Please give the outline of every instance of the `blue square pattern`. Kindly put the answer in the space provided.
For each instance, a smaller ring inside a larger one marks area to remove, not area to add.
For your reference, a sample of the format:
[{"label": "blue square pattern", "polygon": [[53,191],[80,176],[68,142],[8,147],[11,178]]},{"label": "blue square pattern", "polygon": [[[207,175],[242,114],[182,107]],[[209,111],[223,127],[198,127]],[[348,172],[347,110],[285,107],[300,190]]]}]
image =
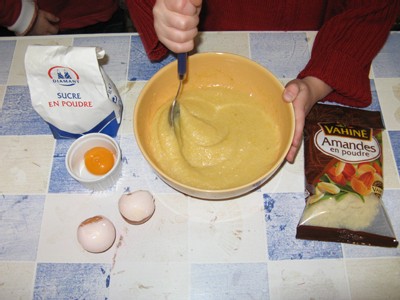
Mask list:
[{"label": "blue square pattern", "polygon": [[107,36],[103,37],[96,37],[74,38],[74,46],[90,46],[88,47],[95,46],[104,49],[106,53],[106,57],[98,62],[102,67],[111,80],[115,82],[121,81],[125,81],[127,76],[129,49],[130,45],[130,36]]},{"label": "blue square pattern", "polygon": [[265,216],[267,227],[267,234],[268,254],[270,260],[303,259],[311,259],[342,258],[343,256],[341,243],[337,243],[313,241],[295,239],[296,229],[305,205],[305,201],[304,194],[300,193],[273,193],[273,194],[263,194],[264,200]]},{"label": "blue square pattern", "polygon": [[222,263],[220,264],[192,264],[191,269],[191,300],[225,300],[238,299],[242,300],[253,299],[268,299],[269,295],[267,263],[251,263],[229,264]]},{"label": "blue square pattern", "polygon": [[37,300],[46,299],[50,300],[53,299],[108,299],[110,282],[110,265],[96,264],[80,264],[48,263],[38,263],[37,268],[33,299]]},{"label": "blue square pattern", "polygon": [[371,111],[381,111],[380,103],[378,98],[378,94],[377,94],[375,82],[374,80],[370,80],[370,83],[372,100],[371,104],[367,107],[364,109]]},{"label": "blue square pattern", "polygon": [[22,261],[34,261],[36,258],[36,254],[39,240],[44,204],[44,196],[40,195],[17,195],[9,196],[2,195],[0,199],[0,230],[2,237],[2,241],[0,247],[0,260],[13,261],[11,260]]},{"label": "blue square pattern", "polygon": [[74,141],[73,139],[60,139],[56,140],[56,144],[54,153],[53,158],[53,162],[51,171],[49,189],[49,193],[81,193],[85,194],[91,193],[91,191],[82,186],[80,183],[70,176],[66,168],[65,164],[65,160],[66,154],[69,148]]},{"label": "blue square pattern", "polygon": [[305,33],[289,33],[269,32],[267,33],[250,33],[250,46],[251,58],[265,67],[279,78],[295,78],[308,62],[310,58],[310,52],[306,35]]},{"label": "blue square pattern", "polygon": [[376,78],[389,78],[400,77],[400,32],[392,32],[389,36],[384,46],[377,55],[373,61],[373,66],[374,74]]},{"label": "blue square pattern", "polygon": [[164,59],[158,62],[151,62],[147,56],[142,43],[139,36],[131,36],[131,46],[129,63],[128,76],[128,81],[143,81],[148,80],[159,70],[166,65],[175,60],[174,56],[170,55]]},{"label": "blue square pattern", "polygon": [[0,41],[0,51],[1,55],[0,66],[0,84],[7,84],[8,79],[8,75],[9,73],[16,42],[14,41]]},{"label": "blue square pattern", "polygon": [[36,112],[33,108],[31,102],[29,90],[27,86],[8,86],[5,94],[2,111],[0,109],[0,135],[51,135],[51,132],[47,124]]},{"label": "blue square pattern", "polygon": [[395,160],[397,167],[398,174],[400,177],[400,131],[388,131]]}]

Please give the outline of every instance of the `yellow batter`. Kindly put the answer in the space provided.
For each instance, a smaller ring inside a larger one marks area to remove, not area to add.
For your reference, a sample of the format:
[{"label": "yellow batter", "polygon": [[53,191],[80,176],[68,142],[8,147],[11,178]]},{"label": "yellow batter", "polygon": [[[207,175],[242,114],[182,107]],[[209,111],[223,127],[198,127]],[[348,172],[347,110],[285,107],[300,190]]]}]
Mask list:
[{"label": "yellow batter", "polygon": [[187,185],[198,188],[212,190],[226,189],[246,184],[256,179],[264,173],[268,167],[273,165],[276,161],[280,144],[278,128],[270,118],[262,104],[262,100],[247,94],[241,94],[225,87],[207,87],[209,88],[184,91],[179,99],[180,107],[180,115],[174,130],[168,123],[168,113],[171,102],[167,103],[158,110],[152,123],[151,134],[152,155],[156,158],[158,166],[171,177]]}]

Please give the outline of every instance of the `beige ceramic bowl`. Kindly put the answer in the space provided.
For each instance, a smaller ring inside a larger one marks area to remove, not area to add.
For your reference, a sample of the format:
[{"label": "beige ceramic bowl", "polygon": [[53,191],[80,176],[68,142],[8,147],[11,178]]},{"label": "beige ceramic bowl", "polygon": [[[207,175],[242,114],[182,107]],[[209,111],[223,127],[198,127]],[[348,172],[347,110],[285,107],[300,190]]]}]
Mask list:
[{"label": "beige ceramic bowl", "polygon": [[144,87],[136,103],[134,114],[134,131],[138,145],[145,158],[158,175],[169,185],[180,192],[194,197],[206,199],[224,199],[233,198],[249,192],[259,187],[269,179],[277,170],[283,162],[291,144],[294,132],[294,112],[292,104],[285,103],[282,99],[283,86],[272,73],[260,65],[249,59],[241,56],[224,53],[200,53],[188,57],[188,75],[184,84],[186,89],[219,85],[230,87],[241,92],[259,94],[265,96],[266,107],[274,121],[280,125],[282,146],[271,168],[265,170],[264,174],[255,180],[233,188],[220,190],[205,190],[183,184],[173,178],[166,172],[160,169],[150,151],[150,123],[155,113],[166,101],[171,102],[177,91],[178,83],[176,61],[164,67],[153,76]]}]

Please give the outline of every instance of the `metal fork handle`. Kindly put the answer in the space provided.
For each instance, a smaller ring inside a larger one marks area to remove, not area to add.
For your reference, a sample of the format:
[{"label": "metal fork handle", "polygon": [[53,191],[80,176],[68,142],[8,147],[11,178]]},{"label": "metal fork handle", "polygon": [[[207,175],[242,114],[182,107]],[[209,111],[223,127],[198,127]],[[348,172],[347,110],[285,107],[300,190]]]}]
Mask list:
[{"label": "metal fork handle", "polygon": [[177,53],[178,67],[178,74],[179,80],[184,80],[185,76],[186,78],[187,68],[187,53],[179,53],[178,55]]}]

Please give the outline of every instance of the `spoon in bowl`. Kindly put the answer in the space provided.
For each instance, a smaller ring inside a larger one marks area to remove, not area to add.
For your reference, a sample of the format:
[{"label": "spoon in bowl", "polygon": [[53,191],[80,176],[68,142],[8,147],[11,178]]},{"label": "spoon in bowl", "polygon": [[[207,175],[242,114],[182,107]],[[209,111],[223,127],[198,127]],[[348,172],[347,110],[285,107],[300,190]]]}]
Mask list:
[{"label": "spoon in bowl", "polygon": [[169,122],[170,126],[174,126],[175,120],[175,118],[179,115],[180,111],[179,102],[178,103],[178,98],[181,92],[184,78],[185,80],[187,65],[187,53],[179,53],[178,55],[177,53],[178,69],[178,73],[179,83],[178,90],[169,110]]}]

